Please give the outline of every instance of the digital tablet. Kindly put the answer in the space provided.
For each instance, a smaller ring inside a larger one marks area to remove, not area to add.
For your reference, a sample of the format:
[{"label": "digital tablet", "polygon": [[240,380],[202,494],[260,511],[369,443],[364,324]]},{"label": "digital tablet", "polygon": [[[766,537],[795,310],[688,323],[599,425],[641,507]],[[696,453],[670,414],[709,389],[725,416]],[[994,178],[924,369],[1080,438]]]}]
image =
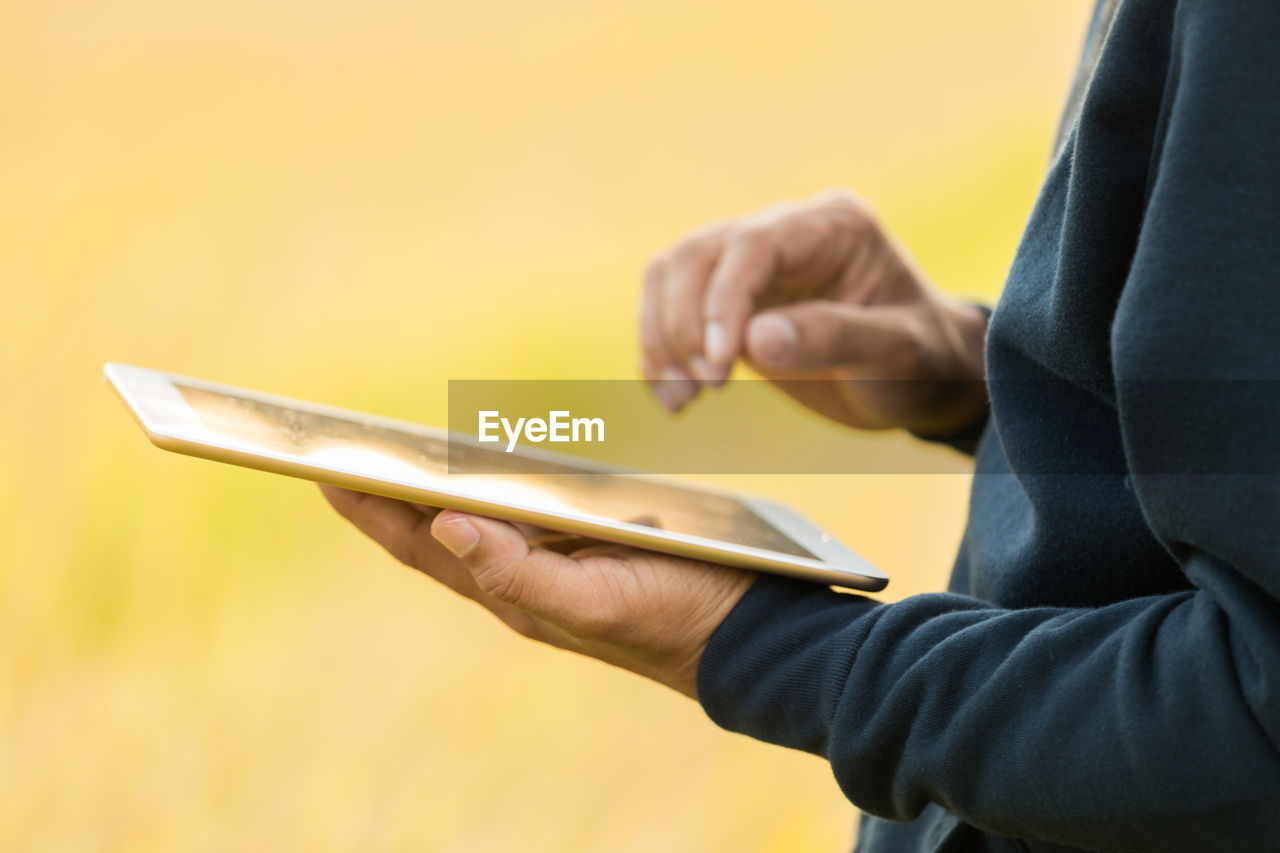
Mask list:
[{"label": "digital tablet", "polygon": [[888,581],[884,574],[794,510],[767,500],[664,480],[528,447],[509,453],[500,445],[482,445],[475,437],[116,363],[107,363],[104,373],[155,445],[168,450],[432,506],[460,510],[580,536],[865,591],[881,590]]}]

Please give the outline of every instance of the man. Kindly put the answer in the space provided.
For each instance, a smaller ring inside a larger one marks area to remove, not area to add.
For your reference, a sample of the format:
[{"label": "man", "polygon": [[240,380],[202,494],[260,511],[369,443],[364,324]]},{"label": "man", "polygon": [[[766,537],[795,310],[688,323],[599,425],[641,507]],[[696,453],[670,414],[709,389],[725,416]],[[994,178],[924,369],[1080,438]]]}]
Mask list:
[{"label": "man", "polygon": [[1280,385],[1280,6],[1263,0],[1102,0],[1057,151],[989,329],[985,314],[929,286],[859,200],[839,193],[702,229],[656,260],[649,270],[641,320],[645,374],[671,409],[724,380],[733,361],[742,357],[805,404],[852,427],[907,429],[976,451],[969,522],[949,591],[885,605],[812,585],[602,545],[570,556],[530,549],[514,526],[449,511],[434,515],[395,501],[327,490],[337,509],[406,562],[481,603],[527,636],[624,666],[699,699],[715,721],[738,732],[826,756],[850,801],[866,812],[858,848],[867,851],[1051,850],[1280,851]]}]

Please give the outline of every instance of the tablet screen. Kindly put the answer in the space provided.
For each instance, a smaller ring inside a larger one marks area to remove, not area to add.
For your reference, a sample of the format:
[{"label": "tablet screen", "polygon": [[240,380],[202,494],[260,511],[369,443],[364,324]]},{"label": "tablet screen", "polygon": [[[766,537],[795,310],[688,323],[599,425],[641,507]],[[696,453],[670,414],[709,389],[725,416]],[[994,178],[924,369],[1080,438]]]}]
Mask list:
[{"label": "tablet screen", "polygon": [[492,450],[458,438],[452,440],[351,417],[340,417],[190,386],[175,379],[173,384],[207,430],[221,442],[249,452],[265,451],[304,463],[379,479],[388,479],[418,488],[492,500],[541,512],[643,524],[663,530],[807,558],[819,559],[754,512],[751,507],[733,497],[631,476],[600,473],[568,463],[530,455]]}]

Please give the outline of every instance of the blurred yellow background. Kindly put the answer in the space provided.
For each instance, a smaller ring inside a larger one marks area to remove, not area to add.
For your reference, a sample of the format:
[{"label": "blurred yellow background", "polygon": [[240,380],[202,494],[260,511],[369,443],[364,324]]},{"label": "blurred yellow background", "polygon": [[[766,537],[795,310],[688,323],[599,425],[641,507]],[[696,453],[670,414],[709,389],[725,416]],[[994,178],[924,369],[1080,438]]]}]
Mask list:
[{"label": "blurred yellow background", "polygon": [[[695,704],[629,675],[517,640],[482,612],[397,565],[335,517],[309,484],[162,453],[151,447],[100,378],[101,362],[115,359],[423,422],[444,423],[447,378],[634,377],[637,283],[645,258],[700,222],[842,183],[866,195],[941,285],[988,300],[996,295],[1041,175],[1087,13],[1087,3],[808,0],[441,3],[437,1],[9,2],[0,7],[0,298],[6,320],[0,362],[7,402],[0,420],[0,841],[1,850],[801,851],[845,849],[856,819],[821,760],[718,731]],[[964,518],[965,476],[753,477],[730,482],[794,503],[889,572],[893,599],[943,584]]]}]

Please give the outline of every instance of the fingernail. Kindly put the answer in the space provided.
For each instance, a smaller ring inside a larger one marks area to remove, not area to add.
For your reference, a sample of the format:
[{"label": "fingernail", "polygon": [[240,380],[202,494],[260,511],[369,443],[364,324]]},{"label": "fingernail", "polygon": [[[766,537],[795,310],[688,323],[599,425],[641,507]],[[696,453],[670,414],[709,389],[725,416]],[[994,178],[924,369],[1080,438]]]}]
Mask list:
[{"label": "fingernail", "polygon": [[690,360],[689,365],[694,376],[702,385],[710,387],[718,379],[719,373],[703,356],[693,356]]},{"label": "fingernail", "polygon": [[463,557],[471,551],[478,543],[480,534],[476,527],[466,518],[457,518],[437,523],[432,527],[432,534],[435,539],[456,556]]},{"label": "fingernail", "polygon": [[662,372],[663,386],[668,390],[669,398],[677,410],[695,397],[697,393],[697,384],[688,374],[677,368],[667,367]]},{"label": "fingernail", "polygon": [[713,320],[707,324],[704,333],[704,350],[708,359],[715,365],[726,365],[731,361],[733,355],[729,350],[729,345],[725,329],[719,321]]},{"label": "fingernail", "polygon": [[798,345],[798,333],[793,323],[784,317],[774,314],[767,314],[756,318],[752,323],[753,327],[751,332],[755,345],[754,354],[771,363],[782,364],[790,362],[796,353]]},{"label": "fingernail", "polygon": [[670,411],[674,412],[677,408],[675,399],[672,396],[671,391],[667,386],[665,382],[659,380],[653,383],[653,391],[663,406]]}]

